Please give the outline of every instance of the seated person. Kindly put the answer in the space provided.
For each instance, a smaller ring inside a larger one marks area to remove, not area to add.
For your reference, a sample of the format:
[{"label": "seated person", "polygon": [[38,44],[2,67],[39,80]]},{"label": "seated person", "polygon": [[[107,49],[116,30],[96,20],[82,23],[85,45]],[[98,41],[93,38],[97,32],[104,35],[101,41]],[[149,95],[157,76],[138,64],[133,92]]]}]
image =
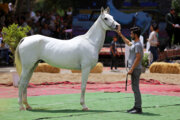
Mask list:
[{"label": "seated person", "polygon": [[9,63],[9,49],[7,45],[2,41],[1,44],[0,48],[1,52],[0,50],[0,56],[2,60],[6,60],[4,61],[3,61],[7,66]]}]

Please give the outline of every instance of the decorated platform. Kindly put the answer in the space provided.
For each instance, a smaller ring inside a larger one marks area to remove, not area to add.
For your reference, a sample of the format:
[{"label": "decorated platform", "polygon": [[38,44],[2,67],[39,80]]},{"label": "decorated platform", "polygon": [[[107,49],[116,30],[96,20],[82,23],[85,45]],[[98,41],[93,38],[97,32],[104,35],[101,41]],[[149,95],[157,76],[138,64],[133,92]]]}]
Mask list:
[{"label": "decorated platform", "polygon": [[[162,52],[159,52],[159,60],[163,60],[177,57],[180,57],[180,48],[176,49],[169,49]],[[103,47],[101,50],[99,55],[101,56],[106,55],[110,55],[110,47]],[[121,55],[125,55],[125,48],[117,48],[120,54]],[[146,49],[143,50],[146,51]]]}]

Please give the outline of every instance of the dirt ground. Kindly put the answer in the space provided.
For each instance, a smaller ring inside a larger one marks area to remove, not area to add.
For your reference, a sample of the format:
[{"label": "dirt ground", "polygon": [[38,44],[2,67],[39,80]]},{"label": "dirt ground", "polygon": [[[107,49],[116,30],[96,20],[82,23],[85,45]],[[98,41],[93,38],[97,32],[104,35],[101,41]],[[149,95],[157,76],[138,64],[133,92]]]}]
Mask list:
[{"label": "dirt ground", "polygon": [[[30,83],[39,84],[43,82],[54,82],[63,81],[80,82],[81,80],[81,73],[62,73],[64,74],[58,73],[34,73],[31,80],[30,79]],[[121,81],[125,81],[126,79],[126,74],[124,73],[118,73],[108,72],[110,73],[103,74],[91,73],[89,77],[88,81],[94,82],[98,82],[102,83],[107,82]],[[147,80],[152,79],[157,80],[161,82],[172,84],[175,84],[180,85],[180,74],[167,74],[149,73],[145,73],[141,75],[141,78],[143,78]],[[12,74],[10,73],[0,73],[0,84],[7,84],[11,85],[12,83]],[[130,80],[130,77],[129,78]]]}]

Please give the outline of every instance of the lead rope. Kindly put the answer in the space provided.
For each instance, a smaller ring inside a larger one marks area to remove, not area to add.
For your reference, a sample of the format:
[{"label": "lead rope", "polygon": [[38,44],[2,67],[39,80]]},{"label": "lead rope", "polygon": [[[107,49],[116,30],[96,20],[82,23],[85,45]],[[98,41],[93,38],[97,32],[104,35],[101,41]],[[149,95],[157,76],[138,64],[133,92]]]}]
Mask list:
[{"label": "lead rope", "polygon": [[126,71],[127,71],[126,78],[125,91],[127,91],[127,87],[128,79],[128,68],[127,70],[128,65],[128,59],[127,62]]}]

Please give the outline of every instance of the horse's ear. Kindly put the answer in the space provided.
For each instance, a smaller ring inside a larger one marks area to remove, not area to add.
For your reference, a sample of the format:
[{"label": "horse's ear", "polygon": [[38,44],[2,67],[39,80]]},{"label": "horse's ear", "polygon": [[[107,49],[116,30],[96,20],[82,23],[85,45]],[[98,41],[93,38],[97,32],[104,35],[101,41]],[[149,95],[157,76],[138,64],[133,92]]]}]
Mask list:
[{"label": "horse's ear", "polygon": [[110,13],[110,8],[108,6],[106,9],[107,13]]},{"label": "horse's ear", "polygon": [[104,11],[104,8],[102,6],[101,9],[101,15]]}]

